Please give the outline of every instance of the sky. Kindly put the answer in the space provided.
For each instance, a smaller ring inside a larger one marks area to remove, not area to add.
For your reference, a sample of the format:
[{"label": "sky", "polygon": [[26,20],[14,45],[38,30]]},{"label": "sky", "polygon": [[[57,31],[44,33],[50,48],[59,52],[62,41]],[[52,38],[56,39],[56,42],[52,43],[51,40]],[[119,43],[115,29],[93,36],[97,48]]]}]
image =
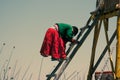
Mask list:
[{"label": "sky", "polygon": [[[51,0],[53,1],[47,0],[0,0],[0,63],[1,73],[3,73],[3,70],[6,64],[9,62],[9,67],[12,67],[9,71],[8,75],[11,75],[14,69],[18,80],[20,80],[23,78],[27,80],[30,78],[35,80],[39,80],[38,79],[40,73],[40,78],[41,80],[45,80],[46,78],[46,74],[48,74],[53,70],[55,66],[58,62],[52,62],[49,57],[45,58],[41,56],[39,52],[43,41],[46,30],[51,26],[53,26],[55,23],[60,22],[66,23],[77,26],[79,28],[83,27],[86,23],[91,14],[89,13],[95,10],[96,0]],[[86,76],[87,74],[90,60],[92,44],[93,36],[93,32],[92,32],[79,50],[65,71],[66,77],[67,77],[74,72],[74,71],[79,73],[81,77]],[[101,34],[101,35],[99,39],[100,41],[98,49],[97,58],[99,54],[102,50],[103,50],[106,43],[105,41],[104,32],[103,28],[102,27]],[[114,18],[110,19],[111,23],[110,22],[109,34],[112,34],[113,29],[115,29],[116,25],[116,18]],[[113,43],[112,47],[116,47],[115,46],[116,43]],[[98,69],[101,70],[102,66]],[[19,72],[19,75],[16,73]],[[2,44],[5,43],[5,45]],[[10,60],[10,61],[7,60],[11,59]],[[1,67],[4,66],[3,68]]]}]

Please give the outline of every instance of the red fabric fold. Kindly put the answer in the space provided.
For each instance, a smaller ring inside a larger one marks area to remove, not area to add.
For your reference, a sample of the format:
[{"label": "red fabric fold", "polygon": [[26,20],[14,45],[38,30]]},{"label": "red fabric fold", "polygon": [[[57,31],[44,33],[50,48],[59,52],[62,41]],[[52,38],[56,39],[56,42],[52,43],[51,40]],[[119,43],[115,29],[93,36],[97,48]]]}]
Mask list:
[{"label": "red fabric fold", "polygon": [[46,33],[42,44],[40,52],[42,56],[46,57],[51,56],[54,58],[58,58],[56,59],[62,58],[66,58],[65,49],[65,43],[61,37],[60,38],[59,34],[57,30],[53,28],[49,28]]}]

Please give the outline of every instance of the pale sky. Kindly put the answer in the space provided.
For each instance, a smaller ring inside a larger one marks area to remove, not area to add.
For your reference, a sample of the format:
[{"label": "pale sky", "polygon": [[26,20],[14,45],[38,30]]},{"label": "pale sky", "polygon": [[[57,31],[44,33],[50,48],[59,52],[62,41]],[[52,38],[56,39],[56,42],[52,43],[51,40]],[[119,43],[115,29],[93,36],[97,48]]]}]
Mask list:
[{"label": "pale sky", "polygon": [[[12,56],[9,65],[11,68],[10,72],[9,70],[9,75],[10,75],[15,66],[15,62],[16,64],[17,62],[15,72],[16,73],[21,69],[18,76],[18,80],[21,80],[24,75],[24,74],[27,69],[29,65],[30,67],[26,74],[24,79],[28,80],[31,75],[32,75],[32,80],[38,80],[39,73],[42,59],[43,59],[43,61],[41,73],[40,78],[41,80],[45,80],[46,78],[46,74],[48,74],[52,71],[54,67],[58,62],[51,62],[50,57],[44,58],[40,55],[39,51],[46,31],[50,26],[54,25],[54,23],[58,22],[62,22],[77,26],[79,28],[83,27],[86,23],[90,15],[91,11],[95,10],[96,0],[46,0],[0,0],[0,51],[1,49],[0,58],[0,69],[3,74],[3,70],[2,66],[8,62],[5,60],[9,60],[10,55],[12,52]],[[75,56],[67,68],[65,72],[66,76],[67,77],[75,71],[80,73],[79,77],[80,76],[82,77],[87,75],[91,53],[92,44],[93,36],[93,32],[92,32],[87,39]],[[102,52],[104,48],[104,44],[106,44],[104,37],[102,36],[104,38],[99,38],[100,41],[99,46],[100,47],[98,52]],[[109,33],[113,33],[112,32],[115,26],[116,28],[116,23],[115,18],[110,25]],[[105,33],[103,29],[101,33]],[[113,43],[114,48],[116,43]],[[13,51],[13,46],[15,46],[15,48]],[[3,44],[4,43],[7,45],[3,46]],[[101,66],[100,70],[104,66]]]}]

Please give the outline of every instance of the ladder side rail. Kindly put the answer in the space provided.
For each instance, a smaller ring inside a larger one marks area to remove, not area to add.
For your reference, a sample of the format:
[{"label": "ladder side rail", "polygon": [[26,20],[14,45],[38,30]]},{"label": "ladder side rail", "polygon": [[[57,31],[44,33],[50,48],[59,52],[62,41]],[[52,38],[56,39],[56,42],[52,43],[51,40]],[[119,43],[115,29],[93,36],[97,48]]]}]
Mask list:
[{"label": "ladder side rail", "polygon": [[[59,62],[55,68],[50,74],[50,75],[47,75],[47,80],[50,80],[52,76],[51,75],[55,75],[55,73],[62,64],[64,61],[63,60]],[[81,33],[80,31],[76,39],[77,41],[81,36],[82,34],[85,30],[86,27],[87,29],[88,25],[93,17],[91,16],[90,16],[86,24],[84,29],[82,29],[81,27]],[[73,43],[69,44],[72,46],[69,46],[68,50],[66,51],[66,55],[68,55],[73,47],[74,47],[75,44],[71,44]]]},{"label": "ladder side rail", "polygon": [[69,57],[69,60],[65,62],[61,68],[60,73],[59,71],[58,76],[57,74],[54,80],[58,80],[68,65],[74,56],[75,54],[81,46],[86,39],[89,34],[92,30],[94,26],[95,26],[99,19],[100,15],[97,15],[94,20],[92,24],[91,23],[91,27],[90,25],[89,28],[84,35],[77,45],[74,49]]}]

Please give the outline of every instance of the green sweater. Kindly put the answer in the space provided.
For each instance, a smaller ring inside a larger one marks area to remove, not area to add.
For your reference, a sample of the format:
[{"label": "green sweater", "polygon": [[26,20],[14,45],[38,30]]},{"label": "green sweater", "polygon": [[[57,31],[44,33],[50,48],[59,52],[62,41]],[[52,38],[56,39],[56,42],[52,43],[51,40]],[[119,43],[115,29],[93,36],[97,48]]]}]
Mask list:
[{"label": "green sweater", "polygon": [[63,23],[55,23],[57,24],[59,28],[57,29],[59,29],[59,33],[62,38],[66,40],[71,41],[72,37],[73,39],[72,26],[71,25]]}]

